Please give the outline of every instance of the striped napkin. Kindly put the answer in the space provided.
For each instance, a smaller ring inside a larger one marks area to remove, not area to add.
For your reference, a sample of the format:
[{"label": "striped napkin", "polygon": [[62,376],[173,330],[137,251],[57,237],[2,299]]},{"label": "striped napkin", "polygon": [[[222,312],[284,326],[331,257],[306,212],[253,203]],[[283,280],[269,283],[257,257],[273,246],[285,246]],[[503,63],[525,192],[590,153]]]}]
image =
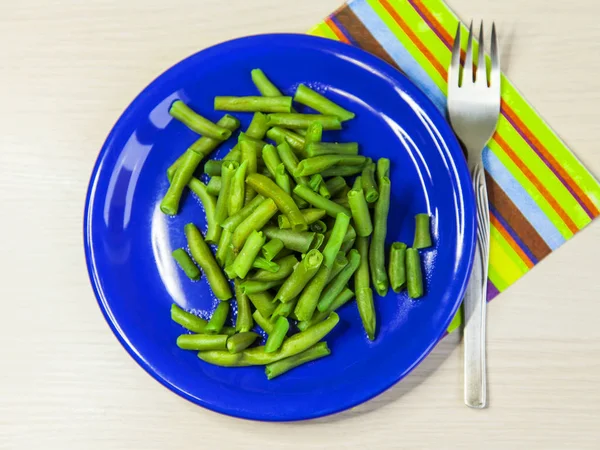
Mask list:
[{"label": "striped napkin", "polygon": [[[484,151],[484,158],[489,196],[491,225],[488,300],[493,299],[530,270],[542,259],[587,225],[600,213],[600,185],[565,144],[526,101],[507,78],[503,77],[501,113],[496,132]],[[440,111],[446,114],[447,74],[458,18],[442,0],[352,0],[312,29],[309,33],[355,45],[380,57],[401,71],[427,94]],[[459,313],[447,331],[452,331],[460,325],[461,318]],[[467,31],[463,24],[463,59],[467,38]]]}]

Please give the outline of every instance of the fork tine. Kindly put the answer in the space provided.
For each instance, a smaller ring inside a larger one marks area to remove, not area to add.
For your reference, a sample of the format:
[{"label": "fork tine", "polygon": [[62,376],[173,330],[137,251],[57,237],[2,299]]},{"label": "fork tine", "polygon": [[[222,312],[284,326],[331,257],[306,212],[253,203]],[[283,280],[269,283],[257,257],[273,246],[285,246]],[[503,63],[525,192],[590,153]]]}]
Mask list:
[{"label": "fork tine", "polygon": [[490,54],[491,62],[491,69],[490,86],[500,88],[501,79],[500,62],[495,24],[495,23],[492,24],[491,43],[491,50]]},{"label": "fork tine", "polygon": [[448,86],[459,86],[460,82],[460,66],[461,44],[461,23],[459,20],[452,51],[451,63],[448,72]]},{"label": "fork tine", "polygon": [[476,77],[476,81],[487,86],[487,75],[486,62],[484,48],[484,25],[482,20],[481,22],[479,36],[478,59]]},{"label": "fork tine", "polygon": [[472,82],[474,81],[473,76],[473,45],[472,20],[469,27],[469,32],[467,49],[465,62],[463,70],[462,84],[464,85],[466,81]]}]

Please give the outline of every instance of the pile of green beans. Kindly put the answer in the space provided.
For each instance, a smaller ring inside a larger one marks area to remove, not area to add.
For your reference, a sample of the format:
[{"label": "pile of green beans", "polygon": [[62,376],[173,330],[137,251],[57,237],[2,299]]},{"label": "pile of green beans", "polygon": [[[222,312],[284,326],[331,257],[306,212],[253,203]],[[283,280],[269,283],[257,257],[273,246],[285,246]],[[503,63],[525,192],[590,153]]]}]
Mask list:
[{"label": "pile of green beans", "polygon": [[[391,203],[390,161],[384,157],[375,161],[360,154],[360,143],[323,142],[328,130],[341,130],[354,114],[301,83],[292,95],[286,95],[258,68],[250,75],[258,91],[243,97],[219,96],[214,98],[214,111],[253,112],[251,123],[246,130],[235,135],[241,121],[228,114],[213,122],[179,99],[170,105],[169,112],[178,121],[201,136],[166,170],[170,186],[161,203],[161,210],[168,215],[177,215],[185,188],[190,188],[203,205],[207,227],[204,233],[192,222],[184,226],[188,246],[173,250],[173,258],[185,275],[194,282],[206,279],[218,302],[208,321],[172,304],[171,319],[189,331],[176,339],[180,349],[197,351],[200,360],[224,367],[263,365],[268,379],[330,354],[327,342],[320,342],[339,321],[336,311],[354,298],[367,338],[375,340],[377,331],[374,293],[385,296],[389,285],[396,294],[406,289],[410,298],[419,298],[425,294],[420,253],[433,245],[429,214],[416,214],[413,247],[395,241],[386,253],[387,224]],[[208,159],[209,154],[229,140],[236,140],[223,159]],[[299,113],[293,106],[294,101],[310,108],[317,113]],[[214,255],[209,244],[217,247]]]}]

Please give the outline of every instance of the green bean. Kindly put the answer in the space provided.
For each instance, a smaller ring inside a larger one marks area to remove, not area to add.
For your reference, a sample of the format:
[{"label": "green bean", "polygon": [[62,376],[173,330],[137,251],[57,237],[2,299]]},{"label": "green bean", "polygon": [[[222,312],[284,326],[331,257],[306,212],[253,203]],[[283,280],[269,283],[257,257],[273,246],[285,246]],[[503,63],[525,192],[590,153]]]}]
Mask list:
[{"label": "green bean", "polygon": [[296,232],[289,229],[282,229],[272,226],[268,226],[263,229],[266,236],[270,239],[280,239],[286,248],[302,253],[307,253],[315,236],[315,232],[301,231]]},{"label": "green bean", "polygon": [[180,267],[191,280],[199,280],[201,275],[198,268],[188,254],[182,247],[173,251],[172,255]]},{"label": "green bean", "polygon": [[377,162],[377,174],[378,182],[381,182],[383,178],[389,178],[390,162],[391,161],[387,158],[380,158]]},{"label": "green bean", "polygon": [[299,162],[294,175],[299,176],[308,176],[316,173],[320,173],[331,167],[339,165],[342,166],[362,166],[366,160],[366,157],[358,155],[321,155],[323,156],[318,156],[307,158]]},{"label": "green bean", "polygon": [[327,199],[316,193],[306,186],[299,185],[294,188],[294,192],[300,197],[305,200],[316,208],[325,210],[328,215],[335,217],[340,213],[343,213],[350,217],[351,213],[349,209],[339,205],[331,200]]},{"label": "green bean", "polygon": [[254,293],[263,292],[280,285],[283,284],[283,280],[274,280],[270,281],[258,280],[247,280],[241,283],[241,288],[244,293],[249,295]]},{"label": "green bean", "polygon": [[260,112],[255,112],[253,118],[246,132],[249,137],[260,140],[264,138],[267,131],[269,127],[267,122],[268,120],[267,118],[268,116]]},{"label": "green bean", "polygon": [[256,139],[241,131],[238,136],[238,144],[244,141],[253,146],[259,160],[261,159],[262,148],[268,143],[260,139]]},{"label": "green bean", "polygon": [[361,256],[359,266],[354,275],[354,281],[357,304],[360,316],[365,330],[369,339],[374,340],[376,329],[376,317],[374,307],[372,290],[370,286],[369,263],[369,237],[357,237],[356,248]]},{"label": "green bean", "polygon": [[310,250],[305,257],[295,268],[291,275],[286,280],[280,288],[276,296],[276,299],[282,302],[288,302],[295,298],[304,288],[309,281],[315,276],[323,261],[323,255],[317,250]]},{"label": "green bean", "polygon": [[[256,147],[248,141],[245,140],[240,142],[241,158],[242,161],[247,163],[246,176],[257,173],[257,156]],[[244,204],[248,204],[252,200],[256,194],[254,190],[249,186],[245,188],[244,197]]]},{"label": "green bean", "polygon": [[329,236],[327,243],[323,252],[323,263],[327,268],[332,266],[337,255],[344,240],[345,236],[348,231],[350,220],[350,216],[343,213],[338,213],[333,228]]},{"label": "green bean", "polygon": [[207,186],[196,178],[193,176],[187,186],[199,197],[204,208],[207,225],[207,230],[205,236],[206,241],[211,244],[217,243],[221,234],[221,229],[216,220],[216,198],[209,194]]},{"label": "green bean", "polygon": [[215,176],[219,176],[221,175],[222,161],[220,160],[208,160],[204,165],[204,173],[211,177]]},{"label": "green bean", "polygon": [[279,145],[277,146],[287,143],[290,147],[303,156],[305,156],[304,151],[305,141],[304,137],[290,130],[285,129],[280,127],[273,127],[267,131],[267,137],[273,140]]},{"label": "green bean", "polygon": [[[284,247],[283,241],[279,239],[275,238],[276,239],[272,239],[264,245],[262,249],[262,253],[266,261],[272,261],[273,259]],[[278,269],[279,270],[280,265],[277,265]]]},{"label": "green bean", "polygon": [[324,181],[322,176],[319,174],[313,174],[309,179],[309,185],[311,189],[315,192],[319,192],[319,188]]},{"label": "green bean", "polygon": [[258,256],[259,257],[256,257],[253,263],[252,268],[266,270],[272,273],[276,273],[279,269],[279,265],[276,262],[267,260],[266,258]]},{"label": "green bean", "polygon": [[[196,169],[204,157],[208,156],[222,141],[204,136],[191,145],[182,156],[178,159],[179,163],[175,163],[177,168],[173,174],[169,188],[162,201],[160,207],[162,212],[168,215],[173,215],[177,214],[182,193],[186,185],[188,184]],[[235,118],[229,115],[225,115],[216,123],[220,126],[233,131],[239,127],[239,121]]]},{"label": "green bean", "polygon": [[279,97],[266,97],[250,96],[242,97],[218,96],[214,98],[214,109],[224,111],[249,112],[262,112],[266,113],[287,112],[291,112],[292,98],[283,96]]},{"label": "green bean", "polygon": [[351,240],[343,242],[340,251],[346,253],[351,250],[354,246],[355,242],[355,238],[352,238]]},{"label": "green bean", "polygon": [[327,279],[327,283],[328,283],[339,274],[348,263],[349,262],[346,257],[344,252],[340,251],[337,255],[332,266]]},{"label": "green bean", "polygon": [[230,305],[228,301],[223,301],[218,304],[209,321],[205,329],[205,334],[219,334],[224,325],[224,324],[228,317],[230,308]]},{"label": "green bean", "polygon": [[349,253],[348,258],[348,263],[332,281],[327,285],[322,294],[317,306],[319,311],[323,312],[328,310],[331,305],[336,298],[346,287],[350,279],[359,267],[361,261],[361,257],[356,249],[352,249]]},{"label": "green bean", "polygon": [[303,321],[309,320],[313,315],[322,292],[325,287],[331,268],[327,266],[323,263],[316,274],[305,287],[300,296],[294,311],[298,321]]},{"label": "green bean", "polygon": [[320,250],[323,243],[324,243],[325,239],[325,235],[322,233],[316,233],[314,238],[310,246],[310,250],[317,249],[315,250]]},{"label": "green bean", "polygon": [[181,122],[193,131],[201,135],[220,140],[222,141],[228,139],[231,135],[231,130],[218,125],[198,114],[180,100],[176,100],[171,106],[169,112],[170,115]]},{"label": "green bean", "polygon": [[430,217],[427,213],[415,215],[415,231],[413,244],[413,248],[420,249],[431,247],[432,241],[430,231]]},{"label": "green bean", "polygon": [[[385,263],[385,240],[387,232],[387,223],[390,201],[390,191],[391,189],[389,177],[384,176],[379,179],[379,197],[375,205],[373,231],[372,239],[369,251],[369,262],[373,284],[377,292],[380,296],[384,296],[387,292],[389,283]],[[383,161],[383,158],[378,161]]]},{"label": "green bean", "polygon": [[265,318],[257,309],[253,314],[254,321],[260,326],[267,335],[271,333],[273,328],[273,325],[268,318]]},{"label": "green bean", "polygon": [[288,277],[292,273],[295,266],[298,262],[296,256],[292,255],[288,255],[278,259],[275,261],[279,266],[279,270],[274,273],[269,271],[263,270],[259,270],[249,277],[250,280],[257,281],[263,281],[267,282],[274,281],[281,281]]},{"label": "green bean", "polygon": [[231,246],[231,244],[233,233],[228,230],[224,229],[221,234],[217,247],[215,257],[217,261],[221,267],[225,267],[229,261],[233,259],[232,257],[233,253]]},{"label": "green bean", "polygon": [[215,213],[217,222],[220,223],[224,221],[228,216],[228,207],[231,188],[231,182],[236,171],[239,166],[238,162],[230,161],[224,161],[222,165],[221,177],[222,179],[222,189],[218,196]]},{"label": "green bean", "polygon": [[[236,227],[233,233],[232,242],[233,250],[238,251],[241,249],[249,235],[255,230],[259,230],[263,228],[266,223],[274,216],[277,211],[277,207],[273,199],[267,198],[242,222]],[[255,176],[258,174],[252,174]]]},{"label": "green bean", "polygon": [[210,249],[204,240],[200,232],[194,224],[190,223],[184,226],[185,233],[191,253],[194,259],[202,269],[215,296],[220,300],[227,300],[232,297],[231,290],[227,281],[216,261]]},{"label": "green bean", "polygon": [[370,236],[373,231],[373,227],[370,213],[368,205],[364,195],[364,193],[361,182],[361,176],[358,176],[355,181],[353,188],[349,192],[347,197],[357,234],[362,237]]},{"label": "green bean", "polygon": [[305,105],[323,114],[327,114],[337,116],[342,121],[350,120],[355,117],[355,114],[341,107],[329,99],[311,89],[305,85],[300,84],[297,89],[294,97],[294,101]]},{"label": "green bean", "polygon": [[171,319],[175,322],[187,329],[193,332],[198,333],[204,333],[205,328],[207,324],[207,321],[193,314],[189,313],[185,311],[176,304],[171,304]]},{"label": "green bean", "polygon": [[327,231],[327,227],[326,223],[320,220],[318,220],[313,223],[309,225],[310,230],[314,232],[323,234]]},{"label": "green bean", "polygon": [[375,163],[371,162],[371,163],[366,164],[362,171],[362,187],[366,201],[369,203],[373,203],[377,201],[379,194],[376,183],[375,178]]},{"label": "green bean", "polygon": [[390,252],[388,270],[390,284],[394,292],[398,293],[406,286],[406,267],[405,262],[407,245],[402,242],[395,242],[391,245]]},{"label": "green bean", "polygon": [[321,342],[298,354],[266,365],[265,372],[268,380],[275,378],[299,366],[322,358],[331,354],[326,342]]},{"label": "green bean", "polygon": [[263,317],[270,317],[273,312],[278,305],[275,303],[272,295],[265,291],[265,292],[252,293],[248,295],[251,302],[260,313]]},{"label": "green bean", "polygon": [[242,208],[242,209],[232,216],[228,217],[225,221],[221,222],[222,229],[232,232],[247,218],[252,214],[265,199],[263,196],[257,195],[253,200]]},{"label": "green bean", "polygon": [[185,334],[179,336],[177,339],[177,346],[182,349],[187,350],[205,351],[212,350],[225,350],[228,336],[224,334],[215,334],[211,335],[201,334]]},{"label": "green bean", "polygon": [[292,191],[292,182],[283,163],[282,163],[277,166],[275,176],[275,182],[286,194],[291,195]]},{"label": "green bean", "polygon": [[291,197],[271,180],[264,176],[259,174],[249,174],[246,180],[247,184],[256,190],[260,194],[271,199],[276,203],[277,207],[283,214],[287,216],[290,222],[292,230],[297,231],[302,231],[307,229],[307,224],[297,205]]},{"label": "green bean", "polygon": [[251,72],[251,77],[253,82],[261,94],[266,97],[278,97],[282,96],[281,91],[269,80],[261,69],[253,69]]},{"label": "green bean", "polygon": [[264,351],[267,353],[270,353],[274,352],[280,348],[289,330],[289,323],[286,317],[279,317],[275,323],[271,333],[270,333],[266,342]]},{"label": "green bean", "polygon": [[323,126],[320,122],[316,121],[315,122],[311,122],[307,129],[305,140],[305,144],[307,145],[311,143],[316,143],[322,141]]},{"label": "green bean", "polygon": [[254,326],[250,304],[250,301],[247,295],[241,290],[241,280],[235,278],[234,285],[235,295],[237,303],[237,313],[235,326],[236,332],[249,332]]},{"label": "green bean", "polygon": [[422,297],[424,292],[420,256],[417,249],[413,248],[406,248],[406,270],[407,288],[409,297],[414,299]]},{"label": "green bean", "polygon": [[326,186],[332,198],[339,195],[347,186],[346,182],[344,178],[340,176],[336,176],[326,181]]},{"label": "green bean", "polygon": [[318,142],[316,143],[311,143],[306,145],[306,152],[309,157],[313,157],[327,155],[358,155],[359,148],[357,142],[342,143]]},{"label": "green bean", "polygon": [[263,147],[262,152],[262,156],[266,166],[271,174],[275,177],[277,166],[282,163],[282,162],[276,149],[273,145],[268,144]]},{"label": "green bean", "polygon": [[264,347],[256,347],[248,349],[236,354],[231,354],[225,351],[215,351],[199,352],[198,357],[206,362],[220,366],[229,367],[236,367],[256,365],[265,365],[300,353],[316,344],[328,334],[335,326],[339,321],[339,316],[335,313],[331,313],[327,319],[303,331],[292,336],[284,341],[280,349],[272,353],[266,353]]},{"label": "green bean", "polygon": [[270,322],[274,322],[278,320],[278,318],[282,317],[286,318],[291,316],[298,301],[298,296],[290,301],[283,303],[279,302],[276,308],[270,318]]},{"label": "green bean", "polygon": [[[280,157],[283,163],[288,171],[293,177],[295,182],[302,185],[309,186],[309,177],[298,177],[293,174],[297,169],[299,161],[297,157],[291,149],[291,147],[286,143],[282,144],[278,145],[277,150]],[[299,207],[303,206],[298,202]]]},{"label": "green bean", "polygon": [[246,331],[247,332],[242,332],[228,338],[226,345],[227,350],[231,353],[238,353],[244,350],[253,344],[259,336],[257,333]]},{"label": "green bean", "polygon": [[266,240],[263,233],[253,230],[246,240],[241,250],[237,255],[232,264],[232,271],[240,278],[244,279],[252,267],[254,262]]},{"label": "green bean", "polygon": [[[345,243],[349,241],[353,240],[356,238],[356,234],[355,229],[351,226],[353,225],[349,225],[346,233],[344,237],[342,242]],[[332,229],[326,233],[325,238],[329,239],[332,233]]]},{"label": "green bean", "polygon": [[215,197],[217,197],[221,189],[222,185],[222,180],[220,176],[212,176],[206,186],[209,194]]},{"label": "green bean", "polygon": [[322,171],[321,174],[324,178],[331,177],[339,176],[346,177],[356,175],[361,173],[364,167],[364,163],[363,165],[351,166],[334,166]]},{"label": "green bean", "polygon": [[312,123],[317,122],[321,124],[323,130],[338,130],[342,129],[340,120],[336,116],[332,116],[315,114],[283,113],[268,114],[268,126],[271,127],[278,126],[286,128],[297,129],[297,128],[304,129],[308,128]]},{"label": "green bean", "polygon": [[[322,209],[314,208],[307,208],[307,209],[300,210],[307,224],[310,225],[318,221],[326,215],[326,211]],[[280,229],[288,229],[291,227],[289,221],[287,217],[283,215],[278,215],[278,225]]]},{"label": "green bean", "polygon": [[232,216],[242,209],[244,205],[245,193],[245,180],[247,168],[247,161],[243,161],[235,171],[230,182],[228,209],[228,216]]},{"label": "green bean", "polygon": [[338,310],[342,306],[354,297],[354,292],[347,288],[345,288],[334,300],[331,304],[327,310],[322,312],[317,310],[311,319],[307,321],[302,321],[297,324],[298,329],[302,331],[306,330],[309,327],[326,319],[330,313]]},{"label": "green bean", "polygon": [[240,163],[241,161],[241,152],[240,147],[238,142],[222,159],[224,161],[226,160],[233,161]]}]

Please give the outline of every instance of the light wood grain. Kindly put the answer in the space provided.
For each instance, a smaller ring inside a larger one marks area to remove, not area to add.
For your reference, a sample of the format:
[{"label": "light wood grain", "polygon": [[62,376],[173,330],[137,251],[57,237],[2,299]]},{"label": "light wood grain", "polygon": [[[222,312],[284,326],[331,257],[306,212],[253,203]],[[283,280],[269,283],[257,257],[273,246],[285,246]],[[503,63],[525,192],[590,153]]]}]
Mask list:
[{"label": "light wood grain", "polygon": [[[489,306],[489,410],[475,411],[462,406],[462,362],[458,334],[450,337],[409,377],[383,395],[349,412],[314,421],[290,424],[254,423],[225,417],[197,407],[168,392],[140,369],[119,345],[102,318],[88,282],[82,246],[82,211],[87,182],[97,153],[113,123],[132,98],[161,71],[199,49],[236,36],[273,31],[302,32],[338,6],[338,0],[275,1],[271,0],[86,0],[27,0],[0,4],[0,194],[2,250],[0,255],[2,312],[0,322],[0,449],[119,449],[256,448],[293,449],[480,448],[573,449],[598,448],[600,408],[600,288],[596,266],[600,241],[600,225],[594,224],[546,260]],[[504,64],[514,82],[573,148],[593,172],[600,175],[597,126],[600,95],[598,1],[549,2],[545,0],[451,0],[452,6],[465,18],[496,20],[503,38]]]}]

